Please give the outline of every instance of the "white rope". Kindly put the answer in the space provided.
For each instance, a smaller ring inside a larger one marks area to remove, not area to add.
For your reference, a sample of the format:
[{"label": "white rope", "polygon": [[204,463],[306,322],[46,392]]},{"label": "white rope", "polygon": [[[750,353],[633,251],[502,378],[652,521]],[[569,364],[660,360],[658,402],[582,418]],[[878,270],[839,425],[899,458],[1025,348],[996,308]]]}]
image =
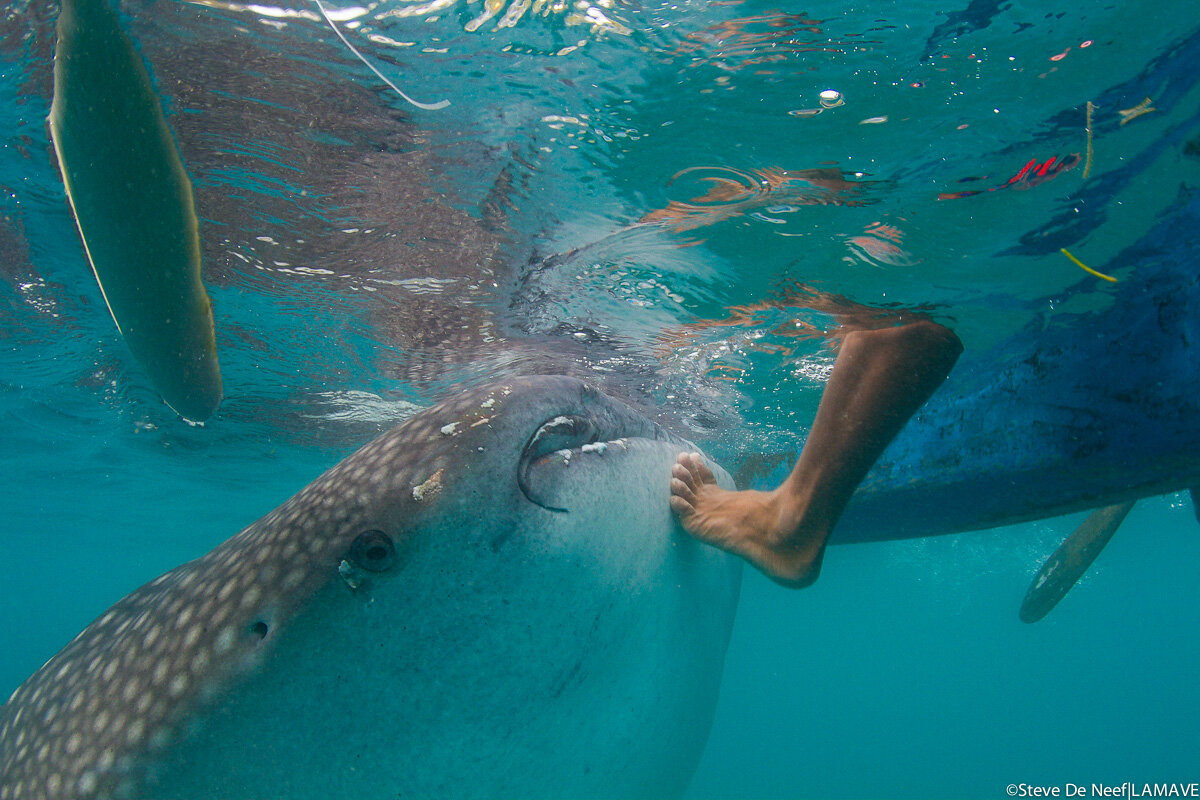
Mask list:
[{"label": "white rope", "polygon": [[328,14],[320,0],[314,0],[323,17],[338,37],[367,67],[405,100],[412,105],[425,110],[439,110],[450,105],[449,100],[442,100],[436,103],[428,104],[417,101],[409,96],[384,75],[363,56],[343,34]]}]

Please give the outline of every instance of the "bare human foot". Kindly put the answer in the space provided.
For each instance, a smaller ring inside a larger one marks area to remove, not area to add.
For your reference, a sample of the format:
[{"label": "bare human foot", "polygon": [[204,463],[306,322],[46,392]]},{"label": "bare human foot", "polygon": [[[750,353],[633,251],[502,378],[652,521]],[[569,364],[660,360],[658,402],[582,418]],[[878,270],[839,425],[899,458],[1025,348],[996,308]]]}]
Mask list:
[{"label": "bare human foot", "polygon": [[947,376],[963,348],[953,331],[929,320],[920,320],[895,327],[847,332],[818,407],[814,422],[795,466],[783,483],[771,492],[742,491],[732,492],[722,489],[697,454],[681,454],[672,470],[670,503],[685,529],[696,538],[745,558],[777,582],[797,589],[811,584],[819,574],[825,544],[856,488],[893,438]]},{"label": "bare human foot", "polygon": [[788,493],[779,489],[771,492],[725,490],[718,485],[713,474],[697,453],[680,453],[672,470],[670,506],[676,511],[685,530],[695,538],[744,558],[778,583],[790,588],[803,588],[813,583],[818,576],[828,531],[800,531],[800,513]]}]

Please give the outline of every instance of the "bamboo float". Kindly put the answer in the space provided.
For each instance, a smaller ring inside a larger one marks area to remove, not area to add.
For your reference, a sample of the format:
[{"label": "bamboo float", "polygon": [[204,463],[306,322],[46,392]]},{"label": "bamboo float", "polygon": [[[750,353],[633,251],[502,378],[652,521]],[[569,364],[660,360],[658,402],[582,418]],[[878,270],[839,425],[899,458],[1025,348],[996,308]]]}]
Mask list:
[{"label": "bamboo float", "polygon": [[167,404],[184,418],[199,422],[209,417],[218,407],[222,392],[211,303],[202,282],[199,235],[191,184],[148,72],[132,41],[121,31],[116,13],[105,0],[64,0],[58,22],[54,69],[54,96],[49,118],[50,130],[66,192],[91,265],[113,319],[131,351]]}]

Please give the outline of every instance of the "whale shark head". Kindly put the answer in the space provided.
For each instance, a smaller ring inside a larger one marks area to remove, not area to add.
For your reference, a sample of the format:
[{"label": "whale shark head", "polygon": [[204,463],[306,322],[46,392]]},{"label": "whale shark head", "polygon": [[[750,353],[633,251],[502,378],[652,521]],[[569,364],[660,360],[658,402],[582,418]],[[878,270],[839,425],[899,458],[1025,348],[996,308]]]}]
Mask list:
[{"label": "whale shark head", "polygon": [[676,528],[667,503],[670,467],[678,450],[692,447],[630,408],[574,379],[538,376],[481,387],[427,410],[361,448],[278,508],[204,556],[171,571],[119,601],[15,691],[0,713],[0,797],[184,797],[669,796],[683,792],[707,738],[740,580],[739,561],[693,541]]}]

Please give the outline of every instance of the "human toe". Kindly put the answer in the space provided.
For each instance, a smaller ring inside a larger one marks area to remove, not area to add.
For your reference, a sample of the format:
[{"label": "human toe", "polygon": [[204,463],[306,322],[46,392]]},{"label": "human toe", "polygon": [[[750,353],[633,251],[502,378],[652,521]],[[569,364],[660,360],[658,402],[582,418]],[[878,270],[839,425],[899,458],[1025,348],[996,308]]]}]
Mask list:
[{"label": "human toe", "polygon": [[673,477],[670,485],[673,498],[677,497],[685,501],[690,505],[694,505],[696,499],[693,487],[686,481],[677,477]]}]

